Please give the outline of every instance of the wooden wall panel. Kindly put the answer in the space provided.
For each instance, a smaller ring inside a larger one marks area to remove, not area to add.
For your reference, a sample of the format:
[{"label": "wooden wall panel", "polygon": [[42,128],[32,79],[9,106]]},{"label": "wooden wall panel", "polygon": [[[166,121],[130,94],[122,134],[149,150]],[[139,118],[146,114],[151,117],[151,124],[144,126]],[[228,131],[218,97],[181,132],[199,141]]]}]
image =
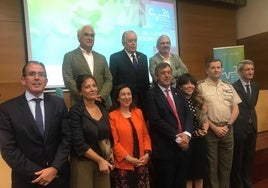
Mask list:
[{"label": "wooden wall panel", "polygon": [[25,56],[24,39],[22,27],[22,23],[14,22],[0,22],[1,26],[0,41],[1,41],[0,52],[0,83],[14,82],[18,82],[21,76],[21,70],[25,62]]},{"label": "wooden wall panel", "polygon": [[22,22],[23,18],[22,17],[22,0],[0,0],[0,23],[1,21],[16,22]]},{"label": "wooden wall panel", "polygon": [[22,7],[21,0],[0,0],[0,61],[0,103],[15,96],[19,95],[23,91],[23,87],[20,83],[21,71],[22,67],[25,62],[25,45],[23,27]]},{"label": "wooden wall panel", "polygon": [[213,48],[216,47],[229,46],[236,45],[236,10],[231,7],[226,7],[201,3],[193,3],[186,1],[180,0],[178,4],[178,8],[179,32],[180,54],[181,57],[189,69],[190,73],[191,73],[199,80],[205,78],[205,70],[204,65],[205,59],[213,56]]},{"label": "wooden wall panel", "polygon": [[0,153],[0,172],[1,176],[0,187],[3,188],[10,188],[11,186],[11,170],[9,166],[7,164],[3,159]]},{"label": "wooden wall panel", "polygon": [[268,57],[268,32],[264,32],[266,33],[263,33],[252,36],[238,40],[238,44],[240,45],[244,45],[245,47],[245,56],[247,59],[251,59],[254,61],[255,65],[255,79],[259,84],[261,89],[268,89],[268,65],[267,61]]},{"label": "wooden wall panel", "polygon": [[[268,131],[268,123],[267,119],[268,115],[268,103],[266,102],[268,98],[268,91],[266,90],[261,90],[259,94],[259,98],[257,104],[256,109],[258,121],[258,132]],[[268,145],[268,142],[267,143]]]},{"label": "wooden wall panel", "polygon": [[0,103],[1,103],[9,99],[17,96],[22,94],[24,92],[24,88],[20,82],[16,82],[12,83],[11,82],[7,83],[0,83]]}]

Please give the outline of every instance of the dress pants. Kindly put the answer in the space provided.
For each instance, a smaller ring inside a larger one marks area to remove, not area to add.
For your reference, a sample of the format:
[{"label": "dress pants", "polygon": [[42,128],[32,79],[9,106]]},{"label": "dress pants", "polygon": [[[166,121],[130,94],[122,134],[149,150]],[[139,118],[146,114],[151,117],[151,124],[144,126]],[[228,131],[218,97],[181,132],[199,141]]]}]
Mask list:
[{"label": "dress pants", "polygon": [[253,126],[251,131],[246,133],[234,133],[234,150],[233,163],[231,175],[231,184],[233,188],[252,188],[252,177],[254,161],[257,133],[253,130]]},{"label": "dress pants", "polygon": [[187,174],[186,169],[186,152],[180,150],[178,155],[175,155],[173,159],[165,160],[156,159],[152,159],[153,165],[155,172],[155,176],[154,178],[156,182],[155,185],[156,188],[185,188],[186,186],[186,178]]},{"label": "dress pants", "polygon": [[207,145],[207,175],[204,182],[205,186],[203,187],[208,188],[229,188],[230,180],[230,174],[232,165],[233,151],[233,144],[234,146],[233,137],[233,128],[231,128],[226,135],[226,136],[220,138],[210,129],[208,130],[208,134],[206,135]]}]

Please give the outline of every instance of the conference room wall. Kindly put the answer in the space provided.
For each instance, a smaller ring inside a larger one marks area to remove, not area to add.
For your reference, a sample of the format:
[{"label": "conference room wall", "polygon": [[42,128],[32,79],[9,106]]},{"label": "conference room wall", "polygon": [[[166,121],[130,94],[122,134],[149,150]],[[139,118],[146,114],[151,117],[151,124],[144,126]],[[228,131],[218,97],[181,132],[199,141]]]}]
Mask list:
[{"label": "conference room wall", "polygon": [[[199,80],[205,78],[204,62],[206,58],[213,56],[213,48],[216,47],[237,45],[236,32],[236,8],[215,3],[196,3],[183,0],[179,0],[177,8],[178,19],[180,51],[180,55],[192,74]],[[20,82],[21,70],[26,58],[26,43],[24,31],[22,0],[0,0],[0,73],[0,103],[6,100],[22,93],[24,89]],[[266,55],[268,45],[265,45],[267,40],[268,33],[263,34],[239,40],[239,44],[245,44],[246,57],[254,58],[258,58],[256,69],[256,77],[258,82],[267,83],[267,77],[262,78],[262,72],[267,70]],[[69,92],[64,92],[64,96],[67,106],[70,106],[69,96]],[[268,130],[268,126],[260,124],[259,127],[261,131]],[[260,109],[266,109],[266,106],[261,106]],[[265,97],[267,91],[263,91]],[[258,102],[261,105],[266,103]]]},{"label": "conference room wall", "polygon": [[[217,47],[235,45],[237,44],[236,33],[236,9],[231,7],[208,3],[192,3],[187,1],[179,0],[178,5],[179,38],[180,42],[180,55],[192,74],[199,80],[205,78],[204,60],[207,58],[213,55],[212,47]],[[26,59],[26,48],[24,32],[24,27],[22,9],[22,0],[0,0],[0,103],[8,99],[21,94],[24,90],[20,83],[21,71]],[[257,72],[267,68],[265,63],[267,51],[260,51],[252,50],[259,44],[247,42],[251,40],[260,40],[259,37],[267,41],[268,32],[263,36],[255,36],[240,40],[239,44],[246,44],[246,53],[249,52],[251,57],[258,55],[261,62],[258,62],[258,68],[255,75],[262,75]],[[268,105],[265,106],[268,94],[267,91],[263,90],[258,103],[258,116],[263,120],[259,126],[259,130],[263,131],[268,130],[265,119],[266,116],[261,116],[263,112],[267,112]],[[10,170],[0,157],[0,172],[2,179],[0,182],[0,187],[10,187]],[[257,147],[263,148],[268,147],[264,139],[257,141]],[[67,106],[70,106],[69,95],[66,91],[64,96]],[[268,77],[260,78],[267,84]],[[262,45],[267,49],[268,45]]]},{"label": "conference room wall", "polygon": [[[179,1],[178,6],[179,37],[180,43],[180,53],[183,60],[186,64],[193,75],[200,79],[204,78],[204,58],[212,56],[212,48],[220,46],[235,45],[236,41],[235,8],[233,8],[205,5],[194,3]],[[26,58],[26,43],[24,31],[22,0],[0,0],[0,42],[0,103],[19,94],[24,90],[20,83],[21,70]],[[69,104],[68,97],[67,100],[67,104]]]}]

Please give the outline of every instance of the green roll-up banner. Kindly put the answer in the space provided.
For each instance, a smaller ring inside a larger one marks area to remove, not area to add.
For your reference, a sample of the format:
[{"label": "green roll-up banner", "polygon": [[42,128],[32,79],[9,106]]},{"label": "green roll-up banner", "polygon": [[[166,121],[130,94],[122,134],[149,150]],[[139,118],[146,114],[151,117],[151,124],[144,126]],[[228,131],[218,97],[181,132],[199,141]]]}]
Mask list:
[{"label": "green roll-up banner", "polygon": [[223,72],[221,78],[221,79],[229,82],[232,83],[239,79],[239,76],[237,72],[237,64],[242,60],[245,58],[244,55],[244,46],[242,45],[240,46],[235,46],[221,47],[213,48],[214,55],[214,59],[215,58],[221,59],[223,66]]}]

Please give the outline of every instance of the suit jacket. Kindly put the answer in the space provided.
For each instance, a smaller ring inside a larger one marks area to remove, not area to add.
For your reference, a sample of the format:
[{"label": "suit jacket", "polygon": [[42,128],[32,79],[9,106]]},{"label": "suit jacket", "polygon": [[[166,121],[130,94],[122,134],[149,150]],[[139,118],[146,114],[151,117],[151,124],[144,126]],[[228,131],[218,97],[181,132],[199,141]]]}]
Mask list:
[{"label": "suit jacket", "polygon": [[251,116],[252,122],[253,128],[254,126],[254,130],[257,134],[257,117],[255,107],[256,106],[259,94],[259,88],[257,84],[255,82],[251,81],[251,85],[250,83],[252,93],[250,102],[247,98],[245,90],[240,80],[238,80],[232,84],[242,101],[242,102],[238,104],[239,108],[239,114],[236,120],[233,125],[234,131],[234,133],[239,134],[239,133],[244,134],[246,134],[251,128],[249,124],[249,116]]},{"label": "suit jacket", "polygon": [[110,58],[110,70],[112,74],[113,78],[113,89],[111,95],[112,99],[115,100],[113,96],[114,94],[114,90],[118,85],[123,84],[128,84],[132,89],[133,94],[132,92],[134,102],[138,105],[137,106],[142,108],[143,111],[144,103],[144,98],[146,97],[146,93],[149,89],[149,74],[148,69],[147,56],[139,52],[136,52],[136,55],[138,63],[138,67],[136,70],[131,60],[125,50],[123,50],[118,52],[111,55]]},{"label": "suit jacket", "polygon": [[62,71],[64,83],[66,87],[70,90],[71,101],[71,105],[80,102],[81,99],[76,87],[76,79],[79,75],[88,74],[94,76],[98,85],[99,93],[104,100],[106,101],[106,105],[109,106],[109,102],[108,98],[110,94],[112,87],[112,76],[109,69],[106,59],[104,56],[92,50],[94,62],[94,68],[93,75],[90,70],[86,60],[84,57],[80,48],[78,48],[74,50],[65,54],[62,67]]},{"label": "suit jacket", "polygon": [[[57,168],[59,172],[59,178],[55,178],[55,181],[60,181],[60,179],[66,182],[69,182],[69,176],[68,157],[70,150],[70,133],[68,121],[68,112],[63,99],[46,94],[44,94],[45,126],[44,138],[39,131],[38,127],[26,100],[25,94],[0,104],[0,133],[1,153],[3,158],[12,169],[12,181],[13,187],[31,187],[31,181],[36,178],[35,172],[51,166]],[[58,185],[55,187],[62,187]]]},{"label": "suit jacket", "polygon": [[[172,69],[173,77],[172,83],[175,84],[176,84],[176,82],[175,80],[181,75],[188,72],[188,70],[185,64],[184,64],[179,56],[174,54],[170,54],[170,65]],[[163,58],[160,56],[159,52],[149,59],[149,70],[154,82],[156,82],[155,72],[155,68],[159,63],[163,62]]]},{"label": "suit jacket", "polygon": [[[133,140],[132,129],[129,121],[122,115],[121,111],[117,109],[113,111],[109,114],[110,120],[111,129],[114,141],[113,154],[114,152],[115,162],[115,166],[120,169],[130,170],[134,170],[134,166],[126,162],[125,158],[128,154],[132,156],[133,148]],[[144,120],[143,115],[141,110],[137,108],[136,108],[132,110],[132,112],[131,119],[134,125],[138,137],[140,157],[144,156],[144,151],[147,150],[151,151],[151,141],[148,132],[147,127]]]},{"label": "suit jacket", "polygon": [[[149,129],[151,137],[152,143],[152,156],[157,159],[161,159],[165,160],[172,159],[177,155],[178,155],[181,150],[175,140],[178,133],[177,119],[172,110],[167,100],[165,95],[158,85],[154,85],[156,86],[148,92],[147,110],[149,122]],[[176,108],[181,121],[183,131],[192,132],[193,120],[192,115],[187,104],[186,100],[182,94],[182,92],[176,89],[171,87],[171,91],[173,96]]]}]

